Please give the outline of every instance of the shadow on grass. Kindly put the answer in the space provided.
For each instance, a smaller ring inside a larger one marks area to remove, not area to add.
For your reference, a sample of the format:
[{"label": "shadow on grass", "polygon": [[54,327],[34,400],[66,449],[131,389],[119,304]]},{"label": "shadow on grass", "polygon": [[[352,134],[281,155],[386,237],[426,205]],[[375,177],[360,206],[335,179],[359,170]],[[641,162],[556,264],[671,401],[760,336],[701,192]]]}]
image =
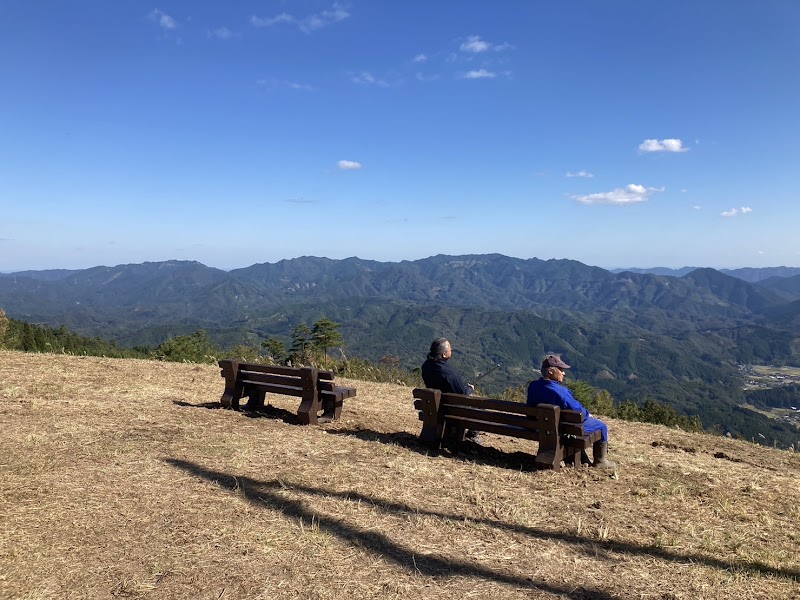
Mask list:
[{"label": "shadow on grass", "polygon": [[[273,406],[269,404],[260,407],[250,408],[246,404],[237,411],[247,418],[264,418],[280,420],[288,424],[295,424],[299,426],[300,422],[296,414],[284,409]],[[211,409],[220,409],[233,410],[223,406],[218,402],[206,402],[197,404],[193,404],[185,401],[173,400],[173,404],[183,407],[187,407]]]},{"label": "shadow on grass", "polygon": [[465,460],[497,467],[527,472],[537,470],[535,463],[535,455],[524,452],[517,452],[509,453],[490,446],[486,446],[467,441],[461,442],[456,449],[432,450],[428,444],[420,441],[418,436],[405,432],[382,433],[367,429],[327,429],[328,433],[332,435],[347,435],[356,437],[365,441],[372,441],[401,446],[409,450],[425,455],[438,455]]},{"label": "shadow on grass", "polygon": [[[238,488],[249,502],[257,505],[266,504],[289,515],[309,520],[314,519],[329,532],[347,540],[351,540],[384,554],[405,568],[414,569],[425,575],[438,576],[451,574],[464,575],[472,574],[503,583],[529,587],[565,595],[570,598],[592,599],[611,598],[605,592],[594,590],[569,590],[530,579],[497,572],[469,562],[434,556],[418,557],[412,550],[394,542],[383,534],[361,529],[305,507],[303,502],[290,500],[275,493],[286,488],[311,495],[340,498],[347,501],[368,503],[387,512],[412,516],[422,515],[462,523],[465,516],[417,508],[398,502],[374,498],[356,491],[339,492],[310,486],[274,481],[260,481],[246,477],[236,478],[232,475],[207,469],[188,461],[168,458],[167,463],[198,476],[217,483],[232,491]],[[538,539],[557,540],[580,547],[585,552],[594,556],[598,551],[647,556],[666,561],[687,564],[699,564],[725,571],[747,573],[800,581],[800,569],[775,568],[758,561],[725,561],[698,554],[673,552],[663,548],[609,540],[599,540],[570,533],[553,531],[486,518],[469,518],[472,522]]]},{"label": "shadow on grass", "polygon": [[[258,507],[266,507],[280,512],[287,517],[317,523],[321,530],[357,547],[366,549],[400,566],[408,572],[431,577],[475,576],[500,583],[532,590],[542,591],[577,600],[611,600],[612,596],[602,590],[561,586],[488,568],[478,563],[433,554],[421,555],[383,533],[349,524],[343,520],[311,509],[303,501],[290,499],[283,493],[288,488],[277,481],[261,481],[246,477],[235,477],[230,474],[208,469],[189,461],[167,458],[166,463],[199,477],[216,483],[227,490],[241,495],[248,502]],[[357,494],[339,493],[319,488],[289,485],[289,489],[311,494],[355,500],[362,498],[376,506],[397,512],[421,513],[402,504],[386,503]],[[463,516],[441,515],[462,522]]]}]

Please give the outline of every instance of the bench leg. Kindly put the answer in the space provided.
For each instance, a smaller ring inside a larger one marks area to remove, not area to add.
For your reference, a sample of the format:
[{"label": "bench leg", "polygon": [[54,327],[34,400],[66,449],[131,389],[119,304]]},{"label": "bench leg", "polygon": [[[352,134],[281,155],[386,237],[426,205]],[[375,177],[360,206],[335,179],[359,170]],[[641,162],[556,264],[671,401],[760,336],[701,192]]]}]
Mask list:
[{"label": "bench leg", "polygon": [[297,415],[301,424],[306,425],[318,425],[318,413],[321,407],[319,401],[309,400],[303,400],[298,408]]},{"label": "bench leg", "polygon": [[264,408],[265,402],[266,392],[262,391],[255,390],[250,392],[248,401],[245,407],[248,410],[259,410]]},{"label": "bench leg", "polygon": [[542,450],[540,446],[540,449],[536,456],[535,462],[536,466],[543,469],[560,470],[562,465],[563,457],[563,447],[546,449]]}]

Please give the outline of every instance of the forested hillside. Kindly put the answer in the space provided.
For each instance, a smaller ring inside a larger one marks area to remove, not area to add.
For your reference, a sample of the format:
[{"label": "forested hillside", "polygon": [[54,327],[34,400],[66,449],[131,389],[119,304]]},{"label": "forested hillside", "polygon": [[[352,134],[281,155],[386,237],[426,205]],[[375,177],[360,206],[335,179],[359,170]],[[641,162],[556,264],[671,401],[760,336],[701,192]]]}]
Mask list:
[{"label": "forested hillside", "polygon": [[745,400],[737,365],[744,363],[800,365],[800,313],[782,285],[757,285],[711,269],[694,269],[682,278],[630,272],[615,273],[569,260],[524,260],[498,255],[441,256],[390,264],[353,258],[342,260],[308,257],[256,265],[227,272],[194,262],[172,261],[66,271],[30,272],[0,276],[0,304],[11,317],[56,328],[64,325],[83,335],[104,337],[123,347],[156,346],[173,337],[204,330],[218,346],[250,345],[257,348],[267,337],[289,342],[294,327],[328,317],[342,324],[345,354],[375,360],[391,355],[407,370],[420,365],[431,339],[442,334],[452,339],[456,350],[454,360],[469,378],[497,364],[501,367],[482,382],[489,393],[519,385],[536,376],[536,366],[546,352],[560,353],[573,365],[576,377],[610,391],[617,398],[642,404],[649,398],[668,403],[682,414],[699,414],[706,426],[745,435],[774,425],[764,418],[737,408]]}]

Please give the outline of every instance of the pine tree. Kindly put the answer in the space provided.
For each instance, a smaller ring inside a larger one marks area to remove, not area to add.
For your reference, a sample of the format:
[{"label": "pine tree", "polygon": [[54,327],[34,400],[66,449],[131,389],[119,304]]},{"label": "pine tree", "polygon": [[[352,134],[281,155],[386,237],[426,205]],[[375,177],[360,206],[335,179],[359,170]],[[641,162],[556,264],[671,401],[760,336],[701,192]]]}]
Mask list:
[{"label": "pine tree", "polygon": [[276,363],[282,363],[287,359],[287,354],[285,346],[283,342],[275,338],[269,337],[261,343],[261,347],[265,349],[269,357]]},{"label": "pine tree", "polygon": [[292,332],[292,343],[289,358],[294,365],[301,364],[305,364],[309,362],[310,355],[311,331],[307,325],[303,324],[299,324]]},{"label": "pine tree", "polygon": [[312,348],[324,358],[326,357],[328,348],[339,346],[343,344],[343,339],[339,331],[340,325],[325,316],[313,325],[311,336]]}]

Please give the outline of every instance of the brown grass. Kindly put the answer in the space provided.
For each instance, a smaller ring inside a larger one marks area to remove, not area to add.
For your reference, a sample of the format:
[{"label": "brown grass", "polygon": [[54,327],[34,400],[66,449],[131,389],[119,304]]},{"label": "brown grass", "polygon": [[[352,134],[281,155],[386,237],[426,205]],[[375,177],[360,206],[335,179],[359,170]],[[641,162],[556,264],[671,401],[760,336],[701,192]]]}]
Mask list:
[{"label": "brown grass", "polygon": [[342,421],[319,427],[294,426],[287,412],[297,409],[295,398],[272,397],[276,410],[257,419],[228,410],[212,410],[223,388],[217,367],[188,364],[0,352],[0,598],[295,598],[312,599],[379,598],[797,598],[800,585],[800,454],[758,447],[745,442],[680,432],[657,426],[611,421],[611,458],[621,463],[619,480],[589,469],[542,472],[530,468],[537,444],[487,435],[489,447],[431,457],[415,440],[420,427],[408,388],[386,384],[344,381],[358,388],[358,397],[346,401]]}]

